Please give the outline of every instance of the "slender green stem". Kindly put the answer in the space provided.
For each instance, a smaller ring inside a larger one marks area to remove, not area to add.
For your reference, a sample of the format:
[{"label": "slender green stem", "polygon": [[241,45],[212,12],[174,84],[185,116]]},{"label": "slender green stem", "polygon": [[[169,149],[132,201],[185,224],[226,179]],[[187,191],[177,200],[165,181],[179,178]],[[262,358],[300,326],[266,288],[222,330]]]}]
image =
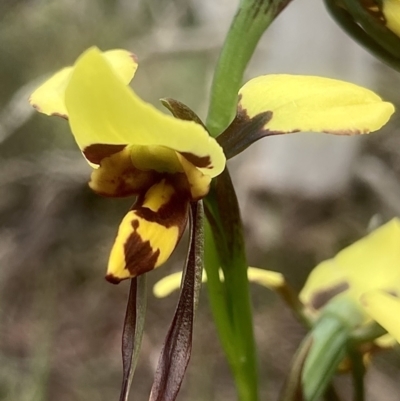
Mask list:
[{"label": "slender green stem", "polygon": [[349,355],[351,359],[352,363],[352,378],[353,382],[354,392],[353,401],[365,401],[365,391],[364,384],[365,372],[366,372],[363,360],[362,354],[356,350],[353,349],[349,351]]},{"label": "slender green stem", "polygon": [[242,83],[244,72],[249,62],[262,35],[274,19],[280,12],[291,0],[242,0],[229,30],[215,71],[212,88],[208,116],[206,125],[213,137],[218,136],[222,131],[230,123],[234,116],[237,103],[237,95]]},{"label": "slender green stem", "polygon": [[[206,267],[209,283],[210,302],[220,339],[233,373],[237,387],[239,400],[244,401],[258,401],[258,383],[256,349],[254,340],[250,299],[247,276],[247,264],[241,219],[236,195],[227,170],[216,180],[205,202],[207,216],[211,229],[206,231],[205,251],[206,255]],[[207,121],[207,127],[213,137],[218,136],[234,117],[237,103],[237,95],[243,79],[243,74],[261,36],[276,16],[292,0],[242,0],[226,38],[215,72]],[[218,272],[221,267],[224,273],[225,281],[220,281]]]}]

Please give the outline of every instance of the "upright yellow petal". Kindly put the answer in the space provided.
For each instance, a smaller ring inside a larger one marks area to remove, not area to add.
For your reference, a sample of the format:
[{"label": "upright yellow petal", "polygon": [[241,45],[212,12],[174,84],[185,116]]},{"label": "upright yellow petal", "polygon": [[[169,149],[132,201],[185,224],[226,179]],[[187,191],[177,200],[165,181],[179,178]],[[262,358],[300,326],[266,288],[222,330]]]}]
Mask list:
[{"label": "upright yellow petal", "polygon": [[134,277],[147,272],[162,265],[170,256],[182,235],[187,222],[189,199],[175,189],[167,180],[163,179],[151,187],[144,196],[139,197],[132,210],[128,212],[121,223],[110,255],[106,279],[113,283],[117,283],[125,279]]},{"label": "upright yellow petal", "polygon": [[384,328],[400,343],[400,299],[384,291],[372,291],[363,295],[361,300],[364,307],[368,314],[378,323]]},{"label": "upright yellow petal", "polygon": [[79,146],[90,161],[88,154],[93,154],[92,150],[94,146],[101,144],[118,145],[128,144],[137,145],[152,145],[163,146],[179,152],[204,173],[213,177],[221,173],[225,165],[225,159],[222,149],[214,139],[210,137],[204,128],[195,122],[180,120],[162,113],[149,104],[145,103],[131,90],[121,83],[114,73],[111,67],[106,63],[97,49],[93,48],[87,51],[78,59],[66,90],[66,104],[70,119],[71,129]]},{"label": "upright yellow petal", "polygon": [[321,132],[347,135],[368,133],[379,129],[387,122],[394,111],[393,105],[387,102],[383,102],[381,98],[371,91],[353,84],[337,80],[320,77],[293,75],[265,75],[251,80],[242,87],[239,93],[239,100],[238,113],[244,121],[248,121],[266,113],[271,113],[262,129],[265,135],[277,133],[290,133],[302,131]]},{"label": "upright yellow petal", "polygon": [[[52,76],[47,80],[38,88],[34,92],[30,97],[29,101],[38,111],[47,115],[53,115],[60,116],[64,118],[68,118],[68,113],[66,108],[64,99],[65,95],[65,90],[71,75],[73,67],[66,67]],[[122,81],[127,86],[132,79],[137,69],[137,60],[134,54],[124,50],[117,49],[104,52],[102,54],[116,74]]]}]

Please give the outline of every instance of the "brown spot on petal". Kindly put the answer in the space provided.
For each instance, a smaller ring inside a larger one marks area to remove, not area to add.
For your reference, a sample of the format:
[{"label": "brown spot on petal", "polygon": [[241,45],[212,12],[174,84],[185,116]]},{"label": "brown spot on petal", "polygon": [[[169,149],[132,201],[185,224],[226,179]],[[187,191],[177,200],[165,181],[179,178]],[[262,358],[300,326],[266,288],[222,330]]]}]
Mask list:
[{"label": "brown spot on petal", "polygon": [[211,159],[209,155],[201,157],[191,153],[187,152],[180,152],[180,154],[184,157],[191,163],[197,167],[204,168],[212,168]]},{"label": "brown spot on petal", "polygon": [[346,282],[342,282],[332,287],[315,293],[310,302],[311,306],[316,310],[320,309],[321,308],[327,304],[333,297],[349,289],[349,284]]},{"label": "brown spot on petal", "polygon": [[132,223],[133,232],[128,238],[124,246],[126,266],[125,267],[134,277],[154,269],[161,251],[158,249],[154,253],[149,240],[143,241],[141,237],[137,232],[140,223],[136,219]]},{"label": "brown spot on petal", "polygon": [[86,159],[95,164],[100,164],[101,160],[111,155],[119,152],[125,148],[126,144],[95,144],[87,146],[83,151],[84,156],[85,155]]}]

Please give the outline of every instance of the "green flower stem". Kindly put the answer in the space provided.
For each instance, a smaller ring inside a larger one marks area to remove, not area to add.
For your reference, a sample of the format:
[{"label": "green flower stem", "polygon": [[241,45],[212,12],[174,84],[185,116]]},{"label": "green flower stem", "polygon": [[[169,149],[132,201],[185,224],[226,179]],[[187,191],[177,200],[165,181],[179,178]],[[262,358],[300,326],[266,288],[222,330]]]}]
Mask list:
[{"label": "green flower stem", "polygon": [[[253,331],[251,307],[247,276],[247,264],[241,219],[236,195],[227,170],[216,180],[205,202],[207,216],[211,229],[206,230],[205,257],[211,307],[220,339],[233,373],[240,401],[258,401],[258,383],[256,350]],[[216,137],[228,126],[235,114],[237,102],[237,95],[243,79],[243,74],[261,36],[276,16],[292,0],[241,0],[237,14],[233,21],[224,44],[216,69],[213,82],[207,125],[212,136]],[[218,272],[221,267],[223,269],[225,281],[221,283]]]},{"label": "green flower stem", "polygon": [[353,399],[356,401],[365,401],[365,390],[364,381],[366,370],[364,364],[363,357],[361,353],[354,349],[349,349],[349,355],[351,359],[352,365],[352,375],[354,390],[354,394]]},{"label": "green flower stem", "polygon": [[228,33],[215,71],[212,88],[208,116],[206,125],[212,136],[216,137],[226,128],[233,118],[236,110],[238,92],[242,84],[243,76],[245,70],[249,62],[262,35],[274,19],[280,12],[291,0],[241,0],[238,11],[235,16]]},{"label": "green flower stem", "polygon": [[[220,339],[233,373],[238,392],[238,396],[241,401],[256,401],[258,397],[258,381],[256,351],[253,331],[251,307],[247,276],[247,263],[244,244],[242,225],[236,195],[227,169],[217,180],[206,200],[207,217],[210,223],[211,230],[207,230],[205,246],[206,258],[206,267],[209,283],[210,302]],[[217,137],[228,125],[234,116],[237,103],[237,94],[242,83],[244,72],[263,33],[274,19],[291,0],[241,0],[237,14],[233,21],[224,44],[216,69],[213,82],[207,126],[212,136]],[[218,273],[220,267],[224,271],[225,282],[221,282]]]}]

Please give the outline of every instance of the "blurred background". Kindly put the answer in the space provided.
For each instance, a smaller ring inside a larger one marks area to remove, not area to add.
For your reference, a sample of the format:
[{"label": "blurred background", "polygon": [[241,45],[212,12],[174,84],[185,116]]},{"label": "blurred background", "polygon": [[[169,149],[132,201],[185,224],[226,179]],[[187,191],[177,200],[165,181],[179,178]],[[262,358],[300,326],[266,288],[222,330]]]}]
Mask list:
[{"label": "blurred background", "polygon": [[[102,49],[125,48],[137,54],[140,64],[132,86],[147,101],[159,106],[158,99],[166,96],[179,99],[205,118],[211,80],[217,57],[238,2],[229,0],[13,0],[0,3],[0,401],[100,401],[117,399],[121,380],[120,341],[128,284],[110,285],[103,279],[109,251],[119,222],[132,203],[132,199],[116,200],[104,199],[92,193],[87,186],[90,170],[78,151],[65,121],[35,113],[26,102],[31,91],[54,71],[73,62],[84,49],[95,44]],[[363,137],[339,137],[310,134],[301,134],[264,139],[229,163],[242,208],[250,264],[283,272],[296,289],[300,289],[310,271],[315,265],[366,233],[371,221],[383,222],[400,213],[400,123],[398,113],[384,131]],[[294,0],[265,34],[247,72],[246,79],[265,73],[304,73],[339,78],[369,87],[400,108],[400,75],[376,60],[340,31],[317,0]],[[258,345],[262,400],[276,400],[294,351],[304,335],[304,331],[277,296],[255,285],[252,289],[256,340]],[[196,324],[192,358],[179,400],[235,400],[234,385],[219,345],[208,305],[207,292],[203,291]],[[174,312],[178,294],[162,300],[156,299],[149,292],[147,320],[141,356],[133,384],[132,399],[147,400],[160,348]],[[399,351],[381,352],[374,358],[367,377],[369,400],[398,400],[400,365]],[[167,265],[149,275],[150,287],[164,275],[182,268],[186,246],[185,239]],[[336,382],[345,399],[350,399],[348,378],[342,376]]]}]

